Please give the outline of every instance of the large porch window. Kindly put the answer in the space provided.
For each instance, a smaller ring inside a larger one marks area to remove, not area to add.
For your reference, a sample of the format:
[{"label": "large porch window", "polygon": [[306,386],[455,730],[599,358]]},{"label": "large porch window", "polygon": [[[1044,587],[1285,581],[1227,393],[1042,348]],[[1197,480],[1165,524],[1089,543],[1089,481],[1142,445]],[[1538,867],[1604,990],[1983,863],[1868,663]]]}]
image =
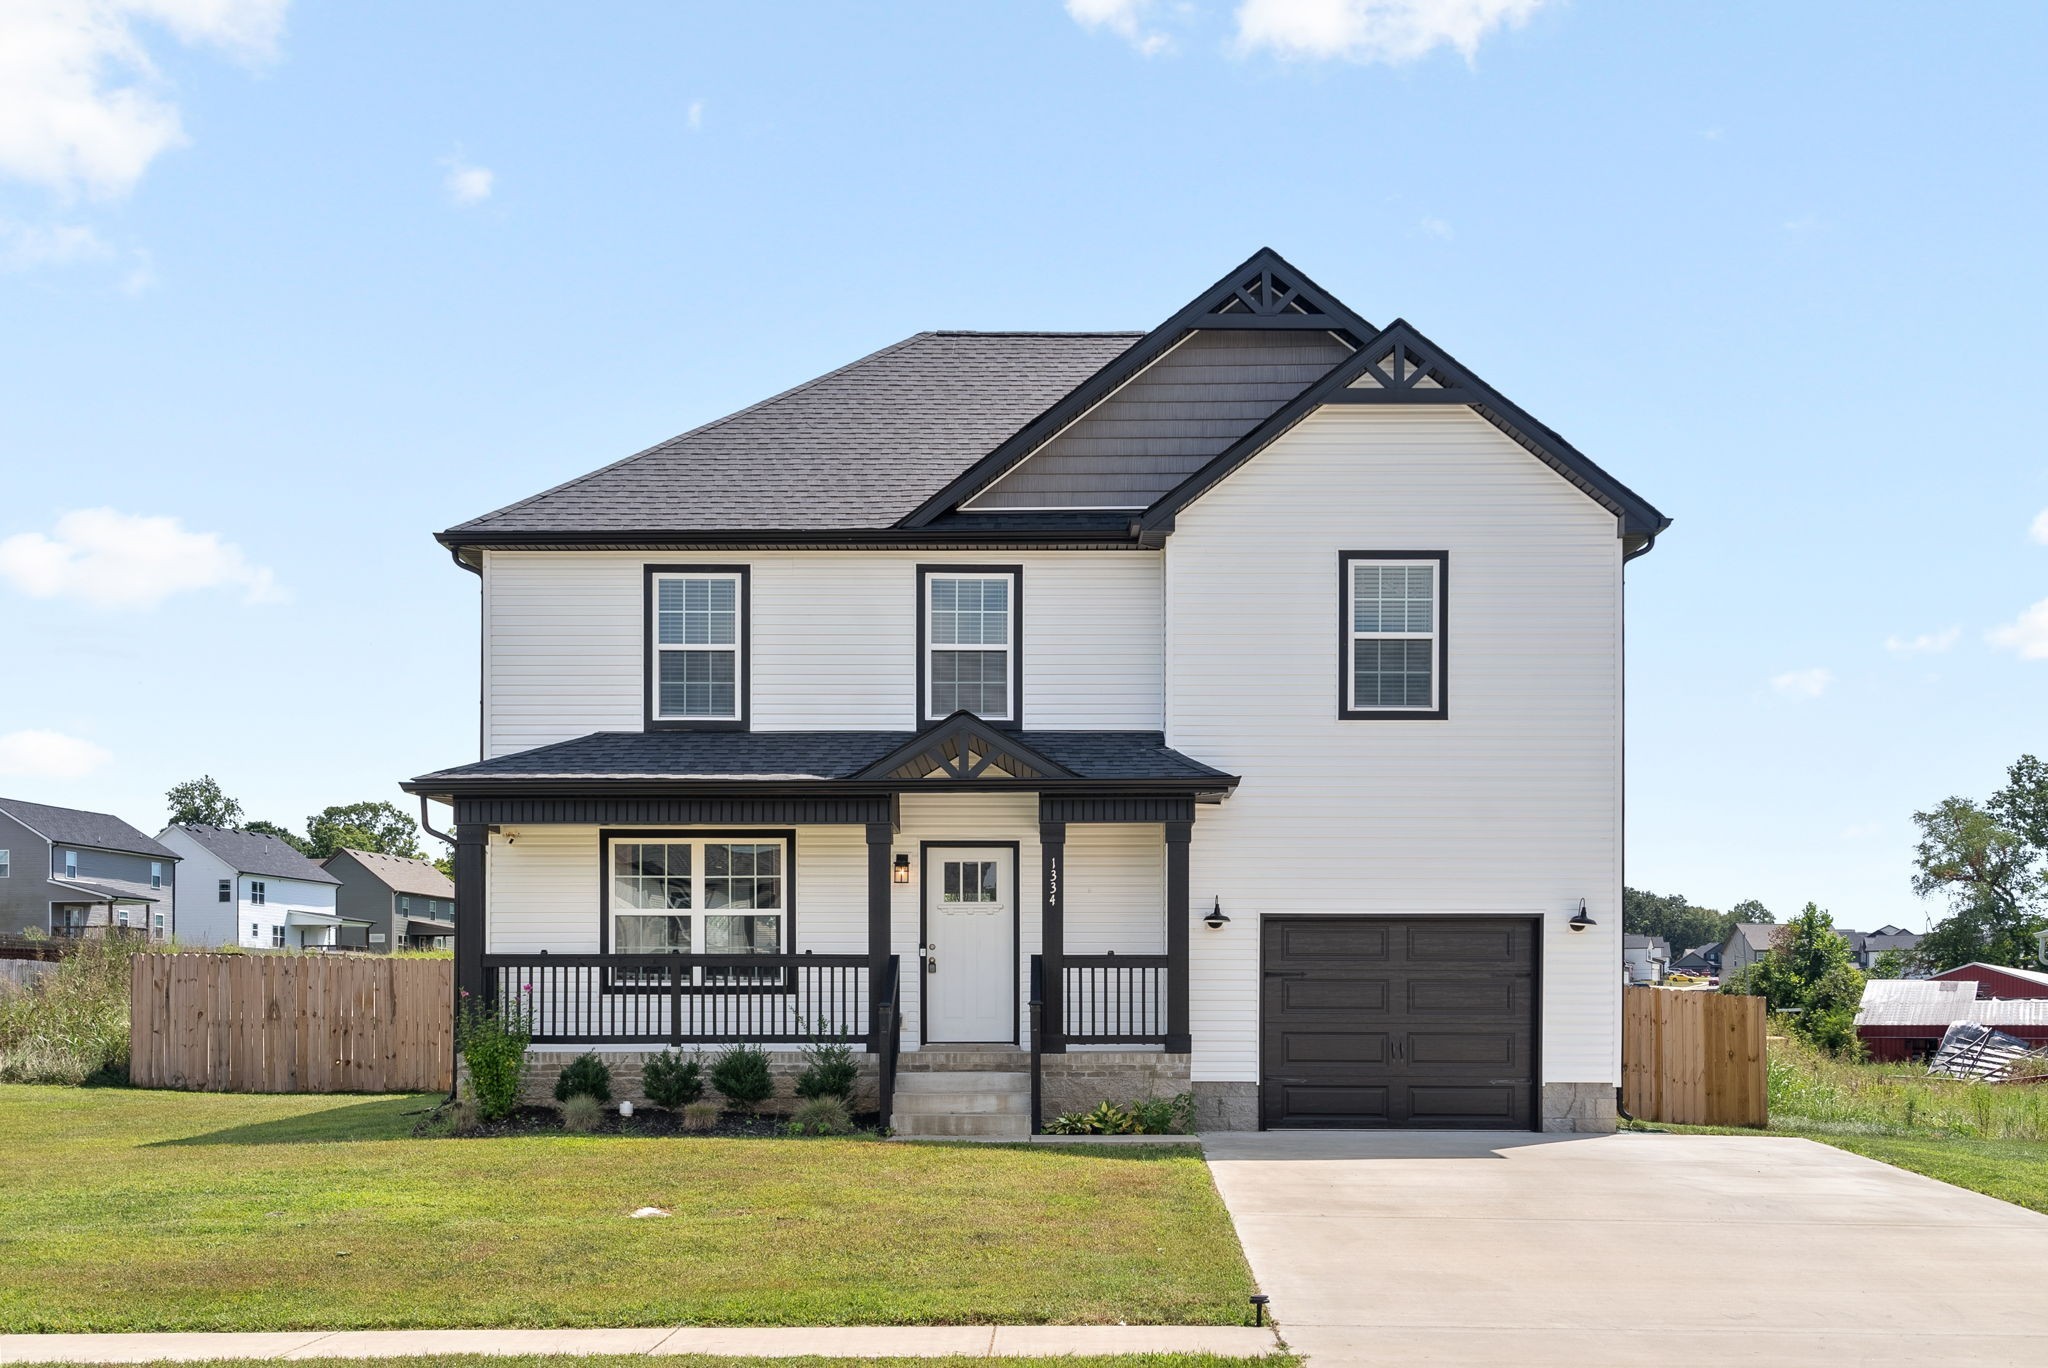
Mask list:
[{"label": "large porch window", "polygon": [[[609,949],[617,954],[777,955],[790,945],[792,837],[791,836],[616,836],[608,844]],[[705,970],[705,982],[754,983],[773,981],[739,965]],[[667,983],[666,970],[620,970],[619,982]]]}]

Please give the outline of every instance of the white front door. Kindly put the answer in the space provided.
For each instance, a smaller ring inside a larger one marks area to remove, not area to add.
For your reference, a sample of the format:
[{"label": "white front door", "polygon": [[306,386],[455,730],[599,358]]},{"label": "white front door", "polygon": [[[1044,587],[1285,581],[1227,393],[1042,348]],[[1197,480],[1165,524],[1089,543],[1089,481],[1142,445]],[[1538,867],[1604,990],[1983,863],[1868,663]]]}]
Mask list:
[{"label": "white front door", "polygon": [[924,958],[925,1040],[929,1043],[1014,1043],[1017,1029],[1017,991],[1014,851],[1002,847],[976,848],[946,846],[929,848],[926,860],[926,952]]}]

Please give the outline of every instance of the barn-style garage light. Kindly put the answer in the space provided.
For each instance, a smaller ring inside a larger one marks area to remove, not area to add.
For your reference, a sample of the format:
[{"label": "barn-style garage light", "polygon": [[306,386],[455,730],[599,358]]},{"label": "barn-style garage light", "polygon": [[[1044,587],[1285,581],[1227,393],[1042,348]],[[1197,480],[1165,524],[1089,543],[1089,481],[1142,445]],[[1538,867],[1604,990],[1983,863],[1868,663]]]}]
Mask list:
[{"label": "barn-style garage light", "polygon": [[1585,900],[1581,899],[1577,912],[1568,922],[1569,929],[1576,933],[1581,932],[1597,924],[1588,914]]},{"label": "barn-style garage light", "polygon": [[1219,929],[1231,919],[1221,910],[1220,895],[1216,898],[1212,911],[1203,918],[1205,926],[1213,930]]},{"label": "barn-style garage light", "polygon": [[893,882],[900,885],[906,885],[910,882],[911,862],[908,853],[899,853],[894,856],[893,867]]}]

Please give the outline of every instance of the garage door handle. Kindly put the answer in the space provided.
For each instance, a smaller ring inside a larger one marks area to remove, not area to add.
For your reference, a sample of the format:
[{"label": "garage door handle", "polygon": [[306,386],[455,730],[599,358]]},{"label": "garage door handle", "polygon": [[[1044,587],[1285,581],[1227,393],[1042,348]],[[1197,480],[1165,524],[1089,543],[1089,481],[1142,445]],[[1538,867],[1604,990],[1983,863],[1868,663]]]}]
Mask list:
[{"label": "garage door handle", "polygon": [[1280,971],[1266,970],[1263,975],[1268,978],[1304,978],[1308,976],[1308,971]]}]

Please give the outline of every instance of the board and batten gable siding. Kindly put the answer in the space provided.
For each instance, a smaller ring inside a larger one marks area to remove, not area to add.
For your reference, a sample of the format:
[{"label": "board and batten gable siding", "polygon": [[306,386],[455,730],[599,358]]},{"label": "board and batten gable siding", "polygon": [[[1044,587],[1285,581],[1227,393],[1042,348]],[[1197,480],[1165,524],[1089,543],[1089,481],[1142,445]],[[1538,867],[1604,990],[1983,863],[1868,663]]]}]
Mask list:
[{"label": "board and batten gable siding", "polygon": [[[1556,1082],[1619,1081],[1622,550],[1614,517],[1468,409],[1407,407],[1321,409],[1180,514],[1167,551],[1167,743],[1244,779],[1227,804],[1200,810],[1191,845],[1191,892],[1198,908],[1220,895],[1229,925],[1193,931],[1191,984],[1196,1080],[1241,1081],[1258,1078],[1260,914],[1542,914],[1542,1080]],[[1346,550],[1448,551],[1448,718],[1341,721],[1338,717],[1339,552]],[[1597,926],[1575,935],[1564,926],[1582,897]]]},{"label": "board and batten gable siding", "polygon": [[1046,729],[1158,729],[1162,724],[1162,558],[1159,553],[879,552],[487,552],[484,556],[484,746],[486,759],[601,731],[639,731],[644,722],[644,565],[745,564],[751,568],[751,726],[757,731],[913,729],[916,677],[916,569],[918,565],[1023,565],[1023,725]]}]

